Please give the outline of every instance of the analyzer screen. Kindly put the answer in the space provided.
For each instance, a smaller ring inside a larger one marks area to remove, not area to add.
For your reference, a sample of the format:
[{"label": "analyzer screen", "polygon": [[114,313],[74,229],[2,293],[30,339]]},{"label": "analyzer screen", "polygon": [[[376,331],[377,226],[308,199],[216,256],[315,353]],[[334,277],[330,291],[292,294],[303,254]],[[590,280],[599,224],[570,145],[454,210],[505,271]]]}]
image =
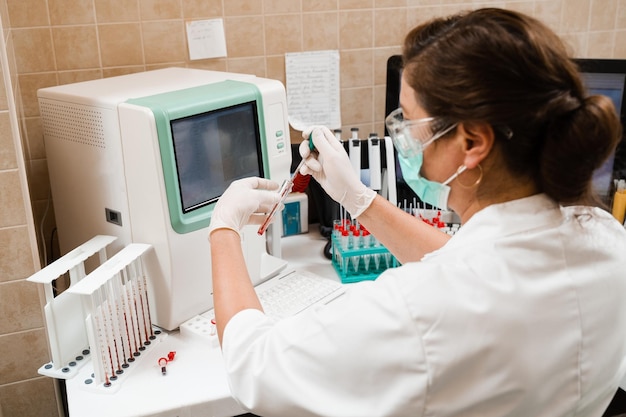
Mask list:
[{"label": "analyzer screen", "polygon": [[171,127],[179,188],[183,211],[186,213],[216,201],[222,194],[232,181],[246,177],[263,175],[261,149],[256,102],[250,102],[171,121]]}]

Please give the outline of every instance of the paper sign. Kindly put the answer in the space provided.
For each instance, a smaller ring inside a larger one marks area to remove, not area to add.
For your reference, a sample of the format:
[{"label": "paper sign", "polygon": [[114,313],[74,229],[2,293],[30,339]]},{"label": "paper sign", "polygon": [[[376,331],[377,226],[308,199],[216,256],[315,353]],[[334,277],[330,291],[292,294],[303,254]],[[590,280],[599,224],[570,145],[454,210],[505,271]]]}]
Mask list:
[{"label": "paper sign", "polygon": [[223,19],[211,19],[209,20],[191,21],[186,23],[189,54],[191,60],[195,60],[222,57],[227,56]]},{"label": "paper sign", "polygon": [[340,65],[339,52],[335,50],[297,53],[289,53],[285,55],[287,94],[289,122],[294,129],[303,131],[306,127],[313,125],[323,125],[332,129],[341,128],[339,71]]}]

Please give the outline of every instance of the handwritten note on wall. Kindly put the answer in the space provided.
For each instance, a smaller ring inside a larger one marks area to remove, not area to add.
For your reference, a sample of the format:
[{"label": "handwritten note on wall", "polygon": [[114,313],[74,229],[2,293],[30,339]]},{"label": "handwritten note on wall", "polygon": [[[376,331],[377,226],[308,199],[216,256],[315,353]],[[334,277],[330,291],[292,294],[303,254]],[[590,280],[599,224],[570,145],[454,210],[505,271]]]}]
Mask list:
[{"label": "handwritten note on wall", "polygon": [[339,52],[335,50],[297,53],[289,53],[285,55],[287,94],[289,122],[294,129],[303,130],[310,125],[324,125],[332,129],[341,127],[339,72],[340,65]]},{"label": "handwritten note on wall", "polygon": [[191,21],[186,23],[187,37],[188,41],[189,55],[191,60],[206,59],[210,58],[223,57],[227,56],[224,28],[222,19],[208,19],[210,20]]}]

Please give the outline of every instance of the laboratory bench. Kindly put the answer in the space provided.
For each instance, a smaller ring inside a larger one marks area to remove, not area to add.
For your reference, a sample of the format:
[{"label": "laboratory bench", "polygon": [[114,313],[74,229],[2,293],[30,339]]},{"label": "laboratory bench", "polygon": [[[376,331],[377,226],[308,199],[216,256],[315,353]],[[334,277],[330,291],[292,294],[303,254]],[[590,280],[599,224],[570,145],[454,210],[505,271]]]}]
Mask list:
[{"label": "laboratory bench", "polygon": [[[136,417],[140,416],[177,417],[233,417],[255,417],[241,407],[231,396],[224,366],[216,336],[211,340],[191,337],[177,330],[170,332],[164,332],[128,372],[125,380],[108,388],[92,386],[88,381],[92,378],[92,366],[84,366],[74,378],[64,381],[69,417]],[[320,235],[318,224],[310,225],[308,233],[284,237],[281,241],[282,258],[289,262],[288,268],[308,271],[333,280],[340,280],[330,261],[323,254],[328,240]],[[620,388],[603,417],[626,416],[626,393]],[[163,374],[158,360],[171,352],[175,352],[175,358],[167,364],[166,374]],[[626,377],[622,382],[622,387],[626,386]]]},{"label": "laboratory bench", "polygon": [[[126,417],[147,416],[170,417],[227,417],[245,415],[246,411],[231,397],[225,370],[216,335],[211,339],[191,337],[180,330],[168,332],[162,332],[154,342],[114,385],[107,387],[91,383],[93,367],[88,364],[82,367],[74,377],[65,381],[65,388],[69,417]],[[322,253],[327,240],[320,235],[317,225],[311,225],[309,233],[294,235],[282,238],[281,243],[282,258],[289,262],[287,268],[305,270],[330,279],[340,280],[330,262]],[[167,363],[166,372],[162,372],[159,360],[171,353],[175,352],[173,359]]]}]

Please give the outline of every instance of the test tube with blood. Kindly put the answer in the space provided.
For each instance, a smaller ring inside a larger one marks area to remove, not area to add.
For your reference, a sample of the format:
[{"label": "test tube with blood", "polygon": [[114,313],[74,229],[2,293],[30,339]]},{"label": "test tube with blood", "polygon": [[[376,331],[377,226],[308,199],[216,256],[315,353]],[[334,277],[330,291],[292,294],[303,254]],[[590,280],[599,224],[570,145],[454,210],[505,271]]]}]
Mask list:
[{"label": "test tube with blood", "polygon": [[138,257],[130,266],[138,271],[140,285],[142,297],[142,307],[143,313],[145,317],[146,329],[146,334],[147,340],[155,340],[154,330],[152,326],[151,317],[148,301],[147,279],[142,266],[141,260]]},{"label": "test tube with blood", "polygon": [[121,339],[121,335],[119,327],[117,300],[112,290],[111,283],[114,279],[110,279],[102,285],[102,289],[105,295],[106,300],[105,301],[107,308],[108,319],[110,330],[111,338],[109,342],[111,351],[112,360],[114,367],[114,371],[116,375],[123,373],[122,364],[124,362],[123,349],[120,345]]},{"label": "test tube with blood", "polygon": [[102,312],[102,302],[99,296],[99,291],[97,290],[91,295],[92,309],[92,318],[97,335],[97,343],[99,352],[100,364],[99,366],[100,370],[104,375],[104,386],[107,387],[111,385],[109,378],[109,368],[107,360],[108,355],[106,354],[107,350],[107,342],[105,332],[106,334],[104,319]]},{"label": "test tube with blood", "polygon": [[133,362],[132,352],[134,351],[134,333],[131,331],[132,327],[132,317],[130,313],[126,284],[127,280],[127,270],[125,267],[120,273],[120,279],[117,283],[117,291],[119,295],[122,320],[123,331],[125,335],[124,339],[125,343],[125,362]]},{"label": "test tube with blood", "polygon": [[[288,179],[283,182],[279,191],[280,199],[272,208],[264,221],[259,228],[257,233],[260,235],[263,235],[279,209],[286,199],[288,195],[291,191],[293,186],[293,179]],[[302,163],[298,166],[302,165]]]},{"label": "test tube with blood", "polygon": [[[304,158],[302,160],[295,169],[295,173],[293,177],[284,181],[279,191],[280,199],[272,208],[264,221],[259,228],[257,234],[263,235],[271,222],[276,213],[284,202],[296,183],[301,188],[305,181],[302,179],[307,176],[304,176],[299,172],[305,162]],[[309,135],[309,147],[311,151],[315,150],[312,139],[312,135]]]}]

